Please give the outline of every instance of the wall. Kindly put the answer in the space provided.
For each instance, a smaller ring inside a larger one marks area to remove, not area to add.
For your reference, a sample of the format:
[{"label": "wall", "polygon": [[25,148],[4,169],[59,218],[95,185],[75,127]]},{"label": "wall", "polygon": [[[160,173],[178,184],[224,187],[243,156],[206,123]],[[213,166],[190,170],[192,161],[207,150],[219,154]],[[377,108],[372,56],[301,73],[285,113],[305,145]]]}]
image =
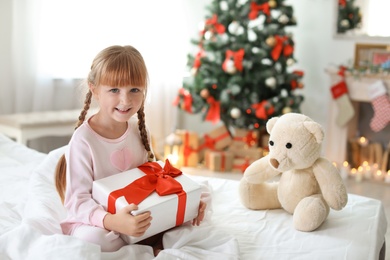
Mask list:
[{"label": "wall", "polygon": [[[293,6],[298,25],[290,29],[293,35],[295,42],[295,58],[298,60],[297,67],[305,71],[303,93],[305,100],[302,106],[302,112],[321,124],[325,130],[328,123],[328,116],[327,116],[329,104],[333,101],[330,94],[330,80],[328,76],[325,72],[325,68],[331,65],[352,64],[353,60],[355,43],[390,43],[388,38],[377,38],[351,37],[335,36],[335,23],[337,7],[337,0],[287,0],[285,3]],[[209,130],[214,126],[209,123],[202,121],[200,116],[196,115],[190,115],[179,112],[179,126],[185,128],[200,132],[201,133]],[[202,9],[202,13],[191,17],[198,18],[200,22],[208,12]],[[200,1],[193,4],[198,7],[193,10],[200,11],[199,6],[208,1]]]}]

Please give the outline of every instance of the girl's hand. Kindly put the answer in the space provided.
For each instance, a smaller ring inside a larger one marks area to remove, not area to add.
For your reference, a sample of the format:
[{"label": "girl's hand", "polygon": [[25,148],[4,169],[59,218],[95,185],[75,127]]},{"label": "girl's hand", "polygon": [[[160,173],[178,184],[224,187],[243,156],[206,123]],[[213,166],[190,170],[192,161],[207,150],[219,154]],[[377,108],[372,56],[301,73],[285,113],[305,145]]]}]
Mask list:
[{"label": "girl's hand", "polygon": [[150,227],[152,218],[149,211],[136,216],[131,215],[131,211],[138,209],[138,206],[134,204],[130,204],[120,210],[115,214],[107,213],[107,214],[103,221],[104,226],[106,229],[118,232],[124,234],[137,237],[142,236],[149,227]]},{"label": "girl's hand", "polygon": [[192,224],[192,225],[196,225],[199,226],[201,221],[203,221],[203,220],[205,216],[205,211],[207,204],[201,200],[199,206],[198,212],[198,216],[197,217],[193,219]]}]

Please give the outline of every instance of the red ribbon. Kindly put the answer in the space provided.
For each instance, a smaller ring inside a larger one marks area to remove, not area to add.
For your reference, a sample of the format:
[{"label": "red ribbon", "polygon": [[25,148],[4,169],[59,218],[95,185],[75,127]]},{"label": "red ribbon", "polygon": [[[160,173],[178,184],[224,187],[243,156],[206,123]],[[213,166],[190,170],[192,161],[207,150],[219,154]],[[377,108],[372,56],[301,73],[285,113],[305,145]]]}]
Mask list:
[{"label": "red ribbon", "polygon": [[345,81],[342,81],[332,87],[331,90],[333,98],[336,99],[343,95],[344,94],[348,93],[348,89],[346,84]]},{"label": "red ribbon", "polygon": [[223,24],[219,23],[218,22],[218,17],[215,13],[210,19],[206,20],[206,25],[211,25],[213,26],[215,31],[219,34],[223,34],[225,31],[225,26]]},{"label": "red ribbon", "polygon": [[339,0],[339,5],[343,7],[347,6],[346,5],[346,0]]},{"label": "red ribbon", "polygon": [[188,164],[188,158],[192,152],[197,152],[197,150],[192,148],[189,144],[190,139],[189,132],[186,131],[184,135],[184,151],[183,149],[184,165],[182,166],[187,166]]},{"label": "red ribbon", "polygon": [[210,122],[215,123],[219,122],[220,118],[220,102],[215,100],[212,96],[211,96],[207,98],[207,102],[209,103],[209,109],[207,114],[205,118],[206,121],[212,121]]},{"label": "red ribbon", "polygon": [[233,165],[234,170],[235,169],[239,169],[242,173],[245,172],[246,168],[249,167],[250,163],[249,159],[246,158],[243,164],[235,165]]},{"label": "red ribbon", "polygon": [[173,102],[173,105],[177,106],[180,102],[180,96],[182,96],[184,100],[184,105],[183,109],[188,112],[191,113],[192,113],[192,102],[193,100],[191,95],[189,91],[183,88],[180,88],[179,90],[179,94]]},{"label": "red ribbon", "polygon": [[[275,45],[271,53],[271,55],[274,61],[278,60],[283,50],[283,55],[286,56],[290,56],[293,52],[293,45],[292,47],[289,43],[288,45],[288,36],[283,36],[275,35],[275,37],[274,37],[276,41]],[[286,42],[287,44],[284,43]]]},{"label": "red ribbon", "polygon": [[265,14],[265,15],[270,16],[270,8],[269,3],[259,4],[254,3],[256,2],[251,2],[250,9],[250,11],[248,15],[249,19],[252,20],[256,19],[258,16],[258,12],[261,11]]},{"label": "red ribbon", "polygon": [[218,141],[222,140],[227,137],[230,136],[228,132],[225,132],[225,133],[219,136],[214,138],[209,136],[210,135],[205,134],[204,136],[204,140],[203,144],[199,147],[199,151],[206,148],[213,150],[216,150],[215,146]]},{"label": "red ribbon", "polygon": [[180,170],[172,166],[167,159],[163,168],[156,162],[147,162],[137,168],[147,174],[140,178],[139,178],[123,188],[113,191],[108,195],[107,211],[113,214],[116,213],[115,203],[118,198],[124,196],[128,204],[133,203],[137,205],[145,199],[152,193],[156,191],[159,196],[163,196],[173,194],[177,194],[178,198],[178,208],[176,218],[176,225],[181,225],[184,221],[186,201],[187,196],[180,183],[173,179],[183,173]]},{"label": "red ribbon", "polygon": [[265,100],[262,101],[262,102],[255,104],[254,103],[251,107],[255,109],[256,109],[256,117],[262,119],[267,120],[269,115],[273,114],[274,112],[274,107],[271,105],[267,110],[266,105],[269,103]]},{"label": "red ribbon", "polygon": [[225,163],[226,157],[224,152],[222,152],[221,155],[221,168],[220,169],[221,171],[225,171]]},{"label": "red ribbon", "polygon": [[227,50],[225,54],[225,60],[222,65],[223,70],[225,71],[227,70],[226,65],[227,67],[227,62],[232,59],[234,60],[235,67],[241,72],[242,72],[243,68],[242,62],[245,54],[245,50],[243,49],[239,49],[239,50],[235,52],[231,50]]}]

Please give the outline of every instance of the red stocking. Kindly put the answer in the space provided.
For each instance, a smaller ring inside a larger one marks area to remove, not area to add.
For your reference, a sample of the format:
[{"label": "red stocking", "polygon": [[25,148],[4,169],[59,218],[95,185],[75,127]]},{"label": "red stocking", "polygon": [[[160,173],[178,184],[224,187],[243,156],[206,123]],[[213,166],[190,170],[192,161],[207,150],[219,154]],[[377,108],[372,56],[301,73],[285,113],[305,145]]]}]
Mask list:
[{"label": "red stocking", "polygon": [[369,94],[372,102],[372,106],[374,111],[374,116],[371,120],[370,125],[371,129],[375,132],[379,132],[380,131],[387,126],[390,121],[390,102],[388,94],[386,92],[386,88],[382,81],[378,81],[373,84],[369,86]]}]

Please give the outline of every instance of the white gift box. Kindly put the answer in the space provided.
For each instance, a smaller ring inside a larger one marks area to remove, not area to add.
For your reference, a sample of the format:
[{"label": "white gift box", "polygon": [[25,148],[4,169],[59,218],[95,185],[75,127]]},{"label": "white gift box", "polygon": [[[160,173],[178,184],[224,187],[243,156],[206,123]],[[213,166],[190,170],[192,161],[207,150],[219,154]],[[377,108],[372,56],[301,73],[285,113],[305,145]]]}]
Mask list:
[{"label": "white gift box", "polygon": [[[133,216],[148,211],[150,211],[153,218],[150,226],[142,237],[135,237],[126,235],[122,235],[122,237],[127,243],[132,244],[174,227],[177,225],[176,220],[176,216],[178,212],[179,198],[177,194],[174,194],[159,196],[155,191],[138,204],[138,210],[131,212]],[[107,210],[108,204],[108,197],[112,192],[123,188],[138,179],[147,175],[138,168],[115,174],[115,175],[94,181],[93,184],[92,194],[93,198]],[[201,191],[200,185],[184,175],[182,174],[173,179],[180,183],[183,189],[186,194],[184,219],[183,223],[194,219],[197,215],[200,201]],[[116,212],[128,204],[124,196],[116,198],[115,204]],[[163,167],[164,163],[160,162],[156,162]]]}]

